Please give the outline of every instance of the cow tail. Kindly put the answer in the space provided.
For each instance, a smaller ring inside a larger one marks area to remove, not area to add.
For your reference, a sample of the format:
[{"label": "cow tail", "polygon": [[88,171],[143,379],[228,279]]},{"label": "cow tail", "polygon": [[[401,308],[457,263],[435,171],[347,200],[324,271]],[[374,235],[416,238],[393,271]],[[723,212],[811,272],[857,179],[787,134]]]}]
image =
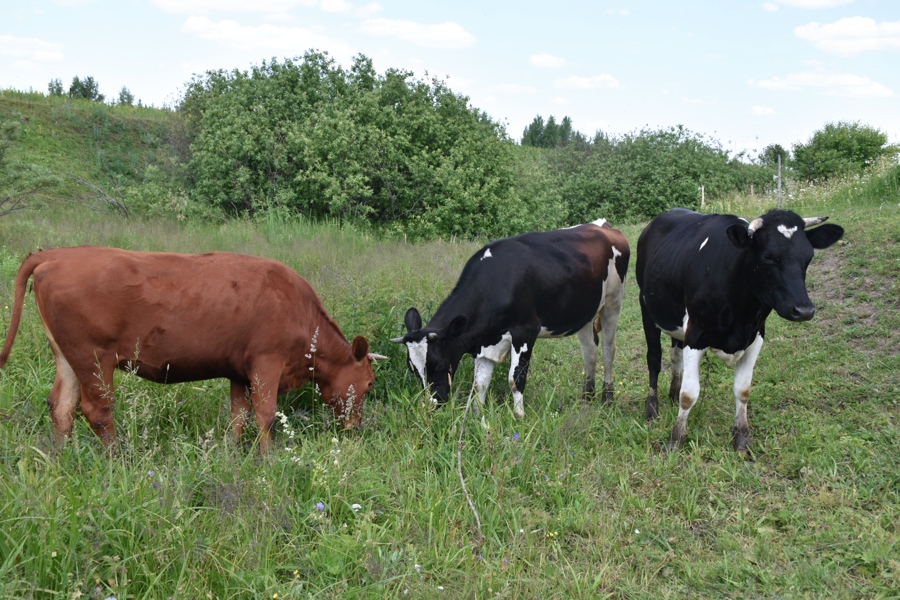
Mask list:
[{"label": "cow tail", "polygon": [[0,369],[4,368],[10,355],[12,346],[17,333],[21,318],[27,282],[35,269],[42,261],[37,254],[29,254],[23,262],[16,276],[14,296],[14,302],[9,329],[3,349],[0,352]]}]

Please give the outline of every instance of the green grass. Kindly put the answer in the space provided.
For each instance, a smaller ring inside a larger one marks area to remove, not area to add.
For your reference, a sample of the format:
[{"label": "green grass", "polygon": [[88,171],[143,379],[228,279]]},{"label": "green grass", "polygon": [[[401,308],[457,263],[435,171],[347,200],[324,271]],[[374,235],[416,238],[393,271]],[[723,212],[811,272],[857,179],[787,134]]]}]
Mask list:
[{"label": "green grass", "polygon": [[[387,340],[402,333],[403,312],[413,304],[428,318],[446,296],[476,243],[454,241],[413,244],[380,239],[348,228],[280,219],[209,224],[135,221],[76,209],[21,212],[0,220],[0,329],[7,330],[14,274],[25,253],[38,247],[92,243],[136,249],[198,252],[219,249],[262,255],[284,261],[310,280],[348,336],[362,333],[390,360],[377,366],[377,386],[368,396],[362,429],[341,433],[308,390],[283,396],[277,449],[267,458],[258,458],[252,438],[235,445],[229,438],[228,387],[221,381],[158,387],[125,373],[117,376],[118,452],[108,457],[82,419],[70,444],[55,449],[45,400],[53,379],[53,361],[30,294],[12,358],[0,378],[0,596],[7,598],[380,598],[679,598],[689,595],[708,598],[900,598],[900,404],[900,287],[900,171],[896,169],[830,189],[798,190],[785,204],[806,216],[825,213],[848,230],[842,243],[816,255],[807,282],[819,312],[813,322],[796,324],[772,317],[754,379],[749,409],[754,448],[747,459],[731,451],[733,371],[713,358],[703,362],[701,400],[692,412],[686,445],[680,453],[661,454],[677,411],[664,401],[661,420],[645,424],[646,368],[632,258],[618,342],[615,404],[580,401],[581,357],[576,339],[542,340],[535,349],[523,421],[514,421],[502,365],[498,368],[483,419],[470,414],[463,439],[462,470],[482,522],[483,543],[476,545],[476,526],[457,475],[457,442],[472,375],[471,361],[465,358],[450,406],[429,410],[405,365],[405,350]],[[732,199],[727,209],[752,218],[769,207],[764,199]],[[623,227],[635,246],[640,225]]]}]

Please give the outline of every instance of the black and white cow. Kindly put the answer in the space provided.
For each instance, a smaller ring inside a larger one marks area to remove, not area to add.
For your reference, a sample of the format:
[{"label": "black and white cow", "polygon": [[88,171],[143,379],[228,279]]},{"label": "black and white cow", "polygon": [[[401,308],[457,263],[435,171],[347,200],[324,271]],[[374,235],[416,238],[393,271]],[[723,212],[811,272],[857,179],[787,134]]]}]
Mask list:
[{"label": "black and white cow", "polygon": [[636,272],[647,350],[650,389],[646,406],[647,420],[658,417],[657,383],[661,367],[661,330],[672,338],[672,379],[669,396],[680,401],[680,410],[666,449],[677,448],[684,444],[688,416],[699,395],[699,365],[707,348],[735,368],[734,391],[736,405],[734,448],[745,452],[750,442],[747,406],[754,366],[763,344],[766,320],[772,310],[786,320],[805,321],[813,317],[815,310],[805,287],[806,271],[816,249],[827,248],[839,240],[845,231],[840,226],[828,224],[810,230],[828,217],[802,218],[790,211],[773,210],[749,223],[733,215],[705,215],[683,209],[673,209],[650,222],[638,238]]},{"label": "black and white cow", "polygon": [[464,354],[471,354],[475,361],[475,386],[482,406],[496,364],[512,356],[508,379],[514,400],[514,417],[524,418],[523,396],[532,350],[537,339],[577,334],[582,348],[585,378],[583,391],[586,397],[594,392],[598,350],[598,331],[602,331],[604,368],[603,400],[610,401],[613,395],[612,365],[615,352],[615,339],[624,290],[623,283],[631,253],[625,235],[602,219],[595,222],[561,230],[530,233],[490,242],[468,260],[455,287],[425,327],[416,308],[410,308],[405,315],[407,334],[391,341],[407,344],[409,368],[430,391],[437,402],[445,402],[449,396],[452,378]]}]

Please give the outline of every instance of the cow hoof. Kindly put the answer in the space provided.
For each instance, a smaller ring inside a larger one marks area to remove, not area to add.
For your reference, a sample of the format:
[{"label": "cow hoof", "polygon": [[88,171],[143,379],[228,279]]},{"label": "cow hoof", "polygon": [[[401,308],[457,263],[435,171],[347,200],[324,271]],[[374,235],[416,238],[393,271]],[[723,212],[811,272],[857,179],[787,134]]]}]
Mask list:
[{"label": "cow hoof", "polygon": [[752,439],[749,432],[743,432],[735,429],[733,437],[733,446],[736,451],[742,454],[746,454],[749,449]]},{"label": "cow hoof", "polygon": [[614,395],[613,386],[611,385],[604,384],[602,398],[602,404],[611,404],[614,399]]},{"label": "cow hoof", "polygon": [[524,419],[525,414],[523,410],[513,410],[513,415],[515,419],[520,420]]},{"label": "cow hoof", "polygon": [[663,446],[662,453],[666,454],[680,450],[683,446],[683,442],[679,441],[674,441],[670,440]]}]

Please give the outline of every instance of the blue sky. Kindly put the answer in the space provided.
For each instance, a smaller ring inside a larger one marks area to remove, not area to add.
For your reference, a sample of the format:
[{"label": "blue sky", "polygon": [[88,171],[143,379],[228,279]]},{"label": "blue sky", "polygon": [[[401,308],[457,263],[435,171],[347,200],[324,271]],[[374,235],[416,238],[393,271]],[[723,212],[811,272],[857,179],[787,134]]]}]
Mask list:
[{"label": "blue sky", "polygon": [[378,72],[397,67],[446,79],[452,90],[470,97],[471,104],[507,126],[508,135],[517,140],[536,115],[572,118],[575,129],[591,135],[598,129],[612,135],[678,125],[717,140],[728,150],[757,153],[767,144],[804,142],[828,121],[857,121],[882,129],[895,144],[900,138],[900,0],[558,0],[554,2],[491,0],[474,1],[350,0],[3,0],[0,4],[0,88],[46,91],[50,79],[60,78],[67,89],[74,76],[93,76],[107,98],[116,98],[123,85],[146,104],[173,105],[192,74],[220,68],[245,70],[266,59],[296,57],[313,48],[326,51],[343,66],[360,53],[372,58]]}]

